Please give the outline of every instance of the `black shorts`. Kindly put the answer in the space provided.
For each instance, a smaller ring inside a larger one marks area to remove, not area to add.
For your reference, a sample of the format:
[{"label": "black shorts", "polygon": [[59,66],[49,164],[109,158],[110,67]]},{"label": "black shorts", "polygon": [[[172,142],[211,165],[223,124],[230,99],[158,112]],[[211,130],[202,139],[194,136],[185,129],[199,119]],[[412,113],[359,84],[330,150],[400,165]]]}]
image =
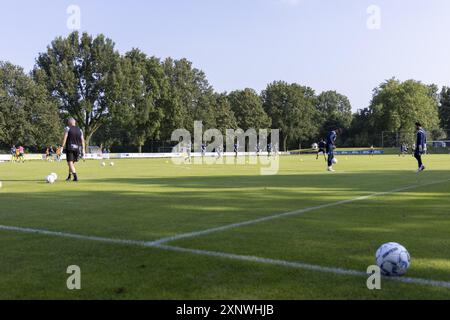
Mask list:
[{"label": "black shorts", "polygon": [[326,153],[325,149],[321,148],[318,150],[318,153],[324,153],[325,154]]},{"label": "black shorts", "polygon": [[66,154],[67,160],[67,162],[78,162],[80,155],[79,151],[71,151],[67,150]]}]

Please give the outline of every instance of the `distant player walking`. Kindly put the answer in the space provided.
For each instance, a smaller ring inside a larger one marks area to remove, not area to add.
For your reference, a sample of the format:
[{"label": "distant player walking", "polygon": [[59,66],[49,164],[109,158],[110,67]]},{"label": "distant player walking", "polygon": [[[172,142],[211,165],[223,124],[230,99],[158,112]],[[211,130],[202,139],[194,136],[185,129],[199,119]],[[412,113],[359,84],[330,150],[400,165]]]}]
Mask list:
[{"label": "distant player walking", "polygon": [[52,145],[51,147],[50,145],[48,153],[49,157],[49,159],[47,159],[51,162],[53,162],[55,152]]},{"label": "distant player walking", "polygon": [[23,163],[25,162],[25,158],[24,157],[25,151],[23,146],[19,146],[18,151],[19,149],[18,160],[18,161]]},{"label": "distant player walking", "polygon": [[405,153],[406,155],[408,151],[408,147],[407,144],[404,143],[401,145],[400,152],[399,156],[402,157],[400,156],[405,156]]},{"label": "distant player walking", "polygon": [[326,143],[324,139],[322,138],[319,143],[318,146],[318,150],[316,160],[320,159],[319,158],[319,155],[322,154],[324,155],[325,161],[327,161],[326,156]]},{"label": "distant player walking", "polygon": [[330,172],[334,172],[333,165],[334,155],[334,151],[336,147],[336,143],[337,135],[341,133],[341,129],[337,129],[332,131],[328,134],[326,143],[327,143],[326,151],[328,156],[328,171]]},{"label": "distant player walking", "polygon": [[78,162],[80,155],[83,156],[85,153],[86,148],[85,146],[85,142],[82,130],[76,126],[76,120],[71,117],[68,121],[68,126],[65,130],[62,146],[65,148],[65,152],[67,157],[67,161],[69,169],[69,173],[68,177],[65,181],[71,181],[73,175],[73,181],[77,183],[78,178],[75,166],[75,163]]},{"label": "distant player walking", "polygon": [[201,153],[202,157],[205,157],[206,155],[207,146],[206,143],[202,143],[201,146]]},{"label": "distant player walking", "polygon": [[13,164],[16,160],[16,147],[13,145],[10,150],[11,156],[11,162],[13,162]]},{"label": "distant player walking", "polygon": [[417,173],[423,172],[426,169],[422,161],[422,156],[425,152],[426,150],[427,140],[427,136],[426,132],[423,128],[421,123],[417,121],[416,125],[417,133],[416,132],[417,137],[416,146],[415,150],[414,155],[418,162],[418,168]]},{"label": "distant player walking", "polygon": [[220,146],[216,147],[215,150],[217,155],[217,159],[220,159],[222,156],[222,147]]},{"label": "distant player walking", "polygon": [[186,154],[185,161],[188,161],[190,163],[192,158],[191,154],[192,148],[192,144],[190,140],[189,142],[187,142],[185,150]]},{"label": "distant player walking", "polygon": [[272,156],[272,152],[273,152],[272,148],[272,144],[270,143],[268,143],[267,148],[268,158]]},{"label": "distant player walking", "polygon": [[237,142],[234,144],[234,148],[235,158],[238,158],[239,154],[239,142]]},{"label": "distant player walking", "polygon": [[61,160],[62,151],[62,147],[60,146],[58,146],[56,152],[56,158],[59,163]]}]

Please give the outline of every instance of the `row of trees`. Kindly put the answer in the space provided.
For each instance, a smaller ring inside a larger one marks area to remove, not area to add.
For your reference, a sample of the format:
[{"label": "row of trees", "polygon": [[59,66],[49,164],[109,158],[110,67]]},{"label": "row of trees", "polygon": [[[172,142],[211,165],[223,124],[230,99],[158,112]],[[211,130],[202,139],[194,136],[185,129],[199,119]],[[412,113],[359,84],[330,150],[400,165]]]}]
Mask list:
[{"label": "row of trees", "polygon": [[368,145],[373,144],[378,146],[381,142],[381,133],[384,132],[395,134],[397,138],[395,143],[408,142],[412,142],[414,139],[412,133],[414,132],[415,122],[420,121],[430,134],[429,139],[448,139],[446,128],[450,128],[450,88],[444,87],[440,93],[439,88],[435,85],[425,85],[420,82],[412,80],[401,82],[395,79],[390,79],[382,84],[374,90],[372,101],[369,107],[358,111],[354,116],[352,123],[346,135],[346,144],[351,145]]},{"label": "row of trees", "polygon": [[281,145],[284,149],[298,147],[299,143],[308,144],[334,127],[346,128],[342,143],[357,146],[378,145],[381,131],[413,132],[413,123],[420,119],[435,136],[442,135],[442,128],[450,127],[450,88],[443,88],[441,92],[434,84],[429,86],[413,80],[403,82],[393,79],[386,81],[374,90],[372,104],[352,115],[352,108],[348,98],[334,91],[329,91],[318,94],[311,88],[279,81],[271,83],[260,94],[249,88],[228,93],[216,93],[202,71],[193,67],[189,60],[160,59],[148,56],[137,48],[122,55],[118,53],[112,40],[100,35],[96,37],[75,32],[65,38],[57,37],[37,59],[33,71],[28,76],[20,67],[7,63],[0,63],[0,142],[5,145],[18,144],[41,147],[59,142],[64,120],[70,116],[77,119],[89,144],[116,146],[134,146],[141,151],[148,141],[168,141],[173,130],[180,128],[193,129],[194,120],[202,120],[205,129],[216,128],[223,131],[234,128],[249,129],[277,128],[281,130]]}]

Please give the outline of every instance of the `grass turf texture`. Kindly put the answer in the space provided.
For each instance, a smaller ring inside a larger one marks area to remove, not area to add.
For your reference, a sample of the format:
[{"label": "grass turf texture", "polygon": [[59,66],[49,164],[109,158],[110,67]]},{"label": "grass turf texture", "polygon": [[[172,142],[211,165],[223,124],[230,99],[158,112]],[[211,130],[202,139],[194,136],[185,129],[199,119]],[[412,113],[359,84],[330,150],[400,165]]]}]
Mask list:
[{"label": "grass turf texture", "polygon": [[[79,164],[80,183],[65,183],[66,163],[29,162],[24,164],[0,163],[0,180],[4,181],[0,194],[0,225],[24,227],[119,239],[151,241],[178,234],[208,229],[229,224],[409,186],[450,179],[450,156],[436,155],[424,158],[430,169],[419,176],[413,172],[417,164],[412,157],[384,156],[341,156],[336,175],[325,172],[323,157],[316,161],[314,156],[281,157],[280,173],[275,176],[260,176],[258,166],[242,165],[174,165],[168,160],[115,160],[115,167],[101,167],[101,162],[91,161]],[[383,281],[381,291],[368,291],[365,277],[345,276],[306,270],[147,248],[6,231],[0,231],[0,299],[11,299],[296,299],[450,299],[450,289],[388,281]],[[183,239],[168,244],[182,247],[253,256],[363,271],[373,264],[375,251],[383,242],[398,241],[408,248],[414,261],[407,276],[442,281],[450,281],[450,197],[450,181],[315,211],[193,238]],[[66,268],[74,263],[82,269],[82,291],[69,291],[66,287]],[[55,185],[45,184],[44,179],[50,172],[56,172],[60,178]]]}]

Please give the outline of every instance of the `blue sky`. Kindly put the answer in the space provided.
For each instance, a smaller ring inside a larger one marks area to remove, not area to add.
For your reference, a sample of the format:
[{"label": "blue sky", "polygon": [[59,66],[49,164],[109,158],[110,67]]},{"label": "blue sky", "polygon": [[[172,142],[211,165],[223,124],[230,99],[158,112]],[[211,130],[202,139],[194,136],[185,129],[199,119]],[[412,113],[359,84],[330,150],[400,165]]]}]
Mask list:
[{"label": "blue sky", "polygon": [[[33,67],[35,58],[56,36],[69,34],[67,7],[73,3],[81,8],[81,30],[94,34],[103,33],[115,41],[118,50],[122,53],[134,47],[139,47],[148,54],[163,57],[186,58],[194,62],[195,66],[205,71],[210,82],[218,92],[250,87],[260,91],[271,81],[283,80],[313,87],[317,92],[334,89],[348,96],[355,110],[369,105],[372,89],[385,80],[394,76],[402,80],[411,78],[440,85],[450,85],[450,43],[449,39],[450,23],[450,1],[446,0],[162,0],[76,0],[6,1],[1,2],[0,37],[0,60],[7,60],[22,66],[28,71]],[[371,5],[377,5],[381,11],[380,30],[370,30],[367,26],[368,15],[367,8]]]}]

